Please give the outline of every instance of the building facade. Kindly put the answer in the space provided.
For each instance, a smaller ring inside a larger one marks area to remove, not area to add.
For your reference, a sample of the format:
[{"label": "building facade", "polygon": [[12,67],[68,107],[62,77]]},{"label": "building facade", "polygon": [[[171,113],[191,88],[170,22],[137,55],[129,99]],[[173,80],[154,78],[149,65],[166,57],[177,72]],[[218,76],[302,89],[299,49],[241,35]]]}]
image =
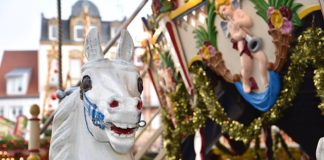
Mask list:
[{"label": "building facade", "polygon": [[39,104],[39,100],[38,73],[38,51],[35,50],[31,51],[4,51],[3,57],[0,68],[0,116],[7,118],[12,121],[16,121],[17,117],[23,115],[30,116],[29,111],[30,107],[34,104]]},{"label": "building facade", "polygon": [[[21,114],[25,115],[29,117],[29,109],[32,104],[37,104],[40,106],[42,115],[46,117],[48,112],[55,110],[58,105],[58,100],[56,96],[56,92],[59,84],[58,74],[58,34],[59,34],[57,18],[48,18],[41,15],[41,31],[38,51],[5,51],[0,68],[1,77],[0,82],[1,87],[0,92],[0,115],[16,122],[15,118]],[[68,19],[62,21],[62,28],[61,32],[62,40],[62,76],[63,88],[68,88],[77,84],[81,77],[81,67],[85,60],[83,53],[85,34],[90,28],[97,28],[101,41],[102,49],[106,46],[110,39],[115,36],[123,21],[103,21],[96,5],[90,1],[86,0],[78,0],[72,7],[71,13]],[[144,90],[142,95],[143,103],[146,108],[143,115],[147,119],[150,117],[152,112],[156,110],[159,104],[154,88],[148,75],[143,77],[144,85]],[[21,82],[26,86],[15,90],[15,88],[6,90],[7,79],[9,79],[8,84],[13,86],[21,81],[15,78],[18,73],[22,77]],[[136,47],[134,61],[141,71],[144,68],[142,63],[137,63],[138,58],[137,53],[141,52],[140,48]],[[105,56],[113,59],[116,46],[113,46]],[[31,85],[32,92],[25,88]],[[9,67],[10,64],[16,64]]]},{"label": "building facade", "polygon": [[[83,53],[83,48],[86,32],[92,28],[97,28],[100,36],[102,47],[106,46],[108,42],[116,33],[122,22],[123,21],[104,21],[102,20],[98,9],[96,5],[90,1],[84,0],[79,0],[73,5],[70,17],[66,20],[62,20],[62,29],[61,33],[62,39],[62,73],[63,89],[77,84],[80,78],[82,65],[85,61]],[[48,110],[55,109],[58,103],[55,93],[58,88],[58,62],[57,58],[58,54],[58,50],[57,45],[59,32],[58,27],[58,22],[57,18],[45,18],[42,14],[41,23],[41,33],[39,51],[39,86],[41,90],[40,95],[41,107],[45,112]],[[113,47],[107,55],[112,55],[114,51]]]}]

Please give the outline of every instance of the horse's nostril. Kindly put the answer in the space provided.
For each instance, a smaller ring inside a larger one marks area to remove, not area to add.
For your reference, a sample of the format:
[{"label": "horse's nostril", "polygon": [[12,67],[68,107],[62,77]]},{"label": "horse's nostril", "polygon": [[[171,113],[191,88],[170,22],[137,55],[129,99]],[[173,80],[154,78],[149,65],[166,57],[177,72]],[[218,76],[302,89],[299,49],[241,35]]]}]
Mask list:
[{"label": "horse's nostril", "polygon": [[139,100],[137,105],[137,109],[141,110],[143,106],[142,107],[142,102],[143,101]]},{"label": "horse's nostril", "polygon": [[119,103],[118,101],[114,100],[112,101],[111,101],[109,105],[111,105],[109,106],[113,108],[118,107]]}]

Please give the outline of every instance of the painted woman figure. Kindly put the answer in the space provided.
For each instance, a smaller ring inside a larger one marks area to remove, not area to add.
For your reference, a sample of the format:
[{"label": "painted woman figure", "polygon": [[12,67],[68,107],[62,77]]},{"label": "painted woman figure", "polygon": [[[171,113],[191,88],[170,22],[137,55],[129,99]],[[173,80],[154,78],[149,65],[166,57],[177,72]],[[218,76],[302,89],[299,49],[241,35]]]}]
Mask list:
[{"label": "painted woman figure", "polygon": [[268,84],[267,59],[261,48],[253,51],[248,47],[248,39],[254,36],[250,30],[253,26],[253,22],[252,18],[239,8],[239,4],[237,0],[232,1],[230,0],[216,0],[215,7],[217,12],[225,22],[221,23],[222,29],[226,32],[226,36],[230,36],[231,40],[234,49],[238,50],[240,55],[241,70],[243,89],[246,93],[251,92],[251,83],[256,82],[252,76],[253,66],[253,59],[257,60],[262,82],[267,88]]}]

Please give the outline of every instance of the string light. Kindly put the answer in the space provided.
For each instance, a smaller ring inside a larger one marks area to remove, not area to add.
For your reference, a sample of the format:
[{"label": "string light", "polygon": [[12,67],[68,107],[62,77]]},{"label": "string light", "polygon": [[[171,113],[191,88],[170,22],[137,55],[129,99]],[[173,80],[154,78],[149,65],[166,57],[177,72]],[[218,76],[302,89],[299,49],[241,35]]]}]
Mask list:
[{"label": "string light", "polygon": [[196,21],[192,16],[190,19],[191,24],[190,22],[190,24],[194,27],[196,27]]},{"label": "string light", "polygon": [[206,18],[205,17],[203,13],[204,12],[200,12],[198,15],[198,19],[201,24],[204,24]]},{"label": "string light", "polygon": [[194,11],[196,10],[192,11],[193,16],[197,15],[196,14],[196,11]]},{"label": "string light", "polygon": [[187,15],[183,17],[183,19],[186,23],[188,19]]}]

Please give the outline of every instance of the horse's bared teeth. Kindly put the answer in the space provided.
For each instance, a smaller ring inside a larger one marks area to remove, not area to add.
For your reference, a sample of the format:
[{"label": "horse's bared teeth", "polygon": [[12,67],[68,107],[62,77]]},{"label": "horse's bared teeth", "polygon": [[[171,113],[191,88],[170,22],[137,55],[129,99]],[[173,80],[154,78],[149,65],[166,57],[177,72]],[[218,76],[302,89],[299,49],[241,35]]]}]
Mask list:
[{"label": "horse's bared teeth", "polygon": [[127,128],[127,124],[121,123],[114,123],[115,126],[119,128],[126,129]]},{"label": "horse's bared teeth", "polygon": [[134,124],[135,125],[129,124],[128,123],[127,128],[131,128],[133,129],[137,126]]},{"label": "horse's bared teeth", "polygon": [[128,128],[126,129],[120,128],[114,125],[112,125],[111,128],[112,131],[118,134],[130,134],[134,132],[134,128]]}]

